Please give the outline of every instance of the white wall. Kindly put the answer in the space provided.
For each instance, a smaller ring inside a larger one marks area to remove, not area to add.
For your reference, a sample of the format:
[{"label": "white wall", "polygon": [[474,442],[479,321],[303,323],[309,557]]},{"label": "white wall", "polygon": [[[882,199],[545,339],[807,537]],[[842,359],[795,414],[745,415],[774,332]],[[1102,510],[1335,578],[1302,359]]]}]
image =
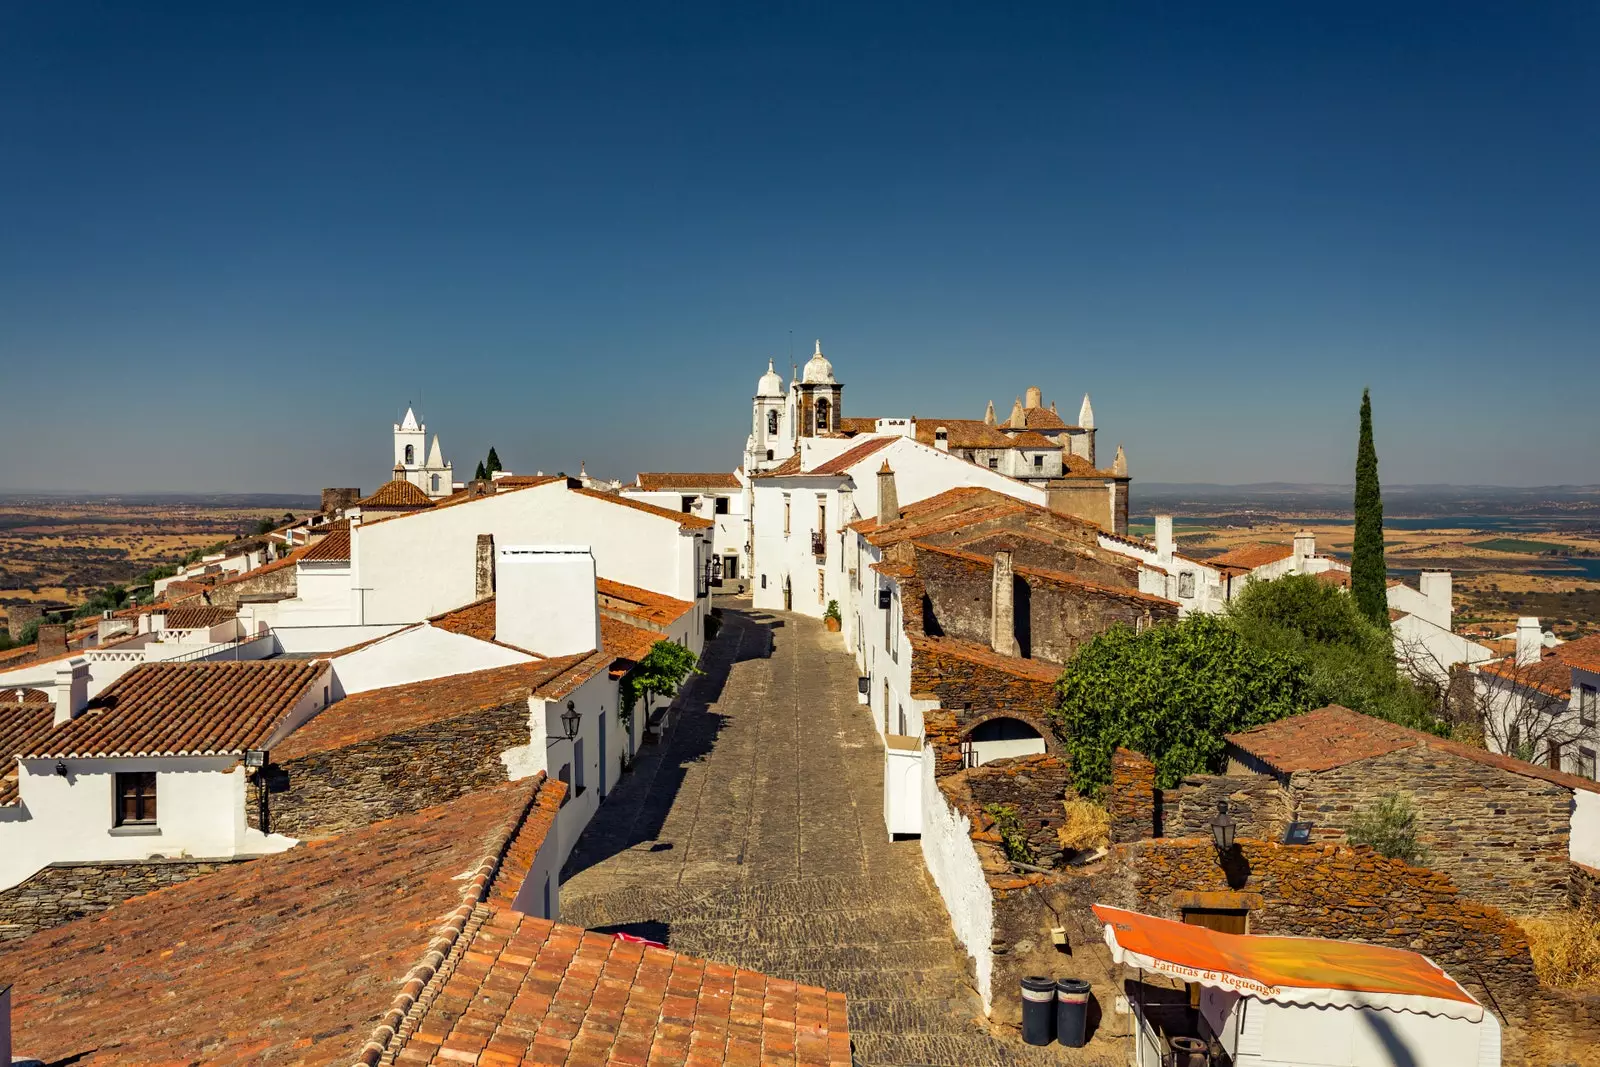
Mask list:
[{"label": "white wall", "polygon": [[[543,770],[553,779],[560,778],[563,765],[570,768],[568,800],[558,814],[559,850],[556,866],[564,863],[585,826],[593,818],[603,798],[616,786],[627,741],[617,717],[617,683],[609,677],[609,671],[602,671],[562,699],[553,701],[533,700],[531,766],[536,759],[544,761],[533,769]],[[578,736],[570,742],[565,738],[560,718],[570,700],[580,715]],[[605,776],[601,779],[601,729],[605,729]],[[642,706],[634,712],[636,725],[642,717]],[[581,760],[577,757],[581,742]]]},{"label": "white wall", "polygon": [[425,624],[405,630],[332,660],[337,694],[344,696],[375,689],[484,670],[519,663],[533,662],[535,657],[510,648]]},{"label": "white wall", "polygon": [[346,625],[327,625],[272,627],[270,631],[282,652],[288,654],[325,653],[333,652],[395,633],[406,627],[395,624],[376,626]]},{"label": "white wall", "polygon": [[[173,757],[134,759],[67,759],[67,777],[56,775],[54,759],[19,761],[20,805],[0,814],[0,889],[12,887],[49,863],[63,861],[141,860],[154,856],[212,858],[280,851],[295,843],[293,838],[263,834],[246,826],[247,773],[235,757]],[[131,771],[156,771],[158,821],[155,834],[122,835],[114,831],[114,774]]]},{"label": "white wall", "polygon": [[1569,843],[1569,855],[1571,860],[1595,868],[1600,868],[1600,794],[1584,790],[1574,790],[1575,801]]},{"label": "white wall", "polygon": [[693,602],[696,598],[700,562],[709,555],[709,532],[684,530],[676,520],[568,490],[562,481],[501,493],[471,502],[358,526],[353,529],[354,585],[361,597],[364,623],[413,622],[464,606],[476,598],[476,550],[478,534],[492,534],[497,544],[582,544],[592,549],[600,576]]},{"label": "white wall", "polygon": [[1390,623],[1397,661],[1415,677],[1443,681],[1448,679],[1450,667],[1461,662],[1472,665],[1489,661],[1495,655],[1490,649],[1450,631],[1419,615],[1403,614]]},{"label": "white wall", "polygon": [[[744,551],[747,523],[745,492],[742,487],[710,490],[648,491],[635,487],[625,487],[620,491],[624,497],[675,512],[681,511],[683,496],[697,497],[697,502],[690,513],[714,522],[712,545],[717,556],[732,555],[739,557],[741,567],[745,564],[746,555]],[[717,498],[727,500],[727,512],[719,515],[715,510]]]},{"label": "white wall", "polygon": [[992,896],[970,836],[971,826],[967,818],[949,806],[934,780],[934,753],[925,746],[923,753],[923,810],[921,843],[925,863],[943,898],[956,936],[973,960],[976,983],[986,1014],[991,1010],[993,964],[991,950],[994,928]]},{"label": "white wall", "polygon": [[358,621],[358,607],[352,587],[352,568],[349,561],[329,562],[300,562],[296,566],[296,597],[277,602],[273,626],[349,625]]}]

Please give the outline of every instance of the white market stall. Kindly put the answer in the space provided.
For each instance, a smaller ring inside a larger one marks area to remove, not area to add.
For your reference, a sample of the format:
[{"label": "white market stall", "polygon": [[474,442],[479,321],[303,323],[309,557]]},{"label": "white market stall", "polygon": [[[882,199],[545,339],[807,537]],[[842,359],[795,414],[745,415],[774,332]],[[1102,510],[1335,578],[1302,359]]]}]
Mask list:
[{"label": "white market stall", "polygon": [[[1200,1014],[1206,1036],[1213,1037],[1238,1067],[1500,1067],[1501,1035],[1498,1020],[1431,960],[1415,952],[1336,940],[1225,933],[1113,907],[1094,905],[1115,963],[1201,985]],[[1135,1019],[1137,1067],[1159,1067],[1166,1044],[1139,998],[1130,998]]]}]

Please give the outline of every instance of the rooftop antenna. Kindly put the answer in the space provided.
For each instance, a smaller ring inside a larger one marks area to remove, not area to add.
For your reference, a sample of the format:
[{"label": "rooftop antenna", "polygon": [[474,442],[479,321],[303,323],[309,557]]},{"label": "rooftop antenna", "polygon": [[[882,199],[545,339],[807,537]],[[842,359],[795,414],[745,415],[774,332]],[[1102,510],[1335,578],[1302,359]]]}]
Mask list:
[{"label": "rooftop antenna", "polygon": [[793,355],[793,329],[789,330],[788,354],[791,364],[791,383],[797,375],[797,365],[794,360]]}]

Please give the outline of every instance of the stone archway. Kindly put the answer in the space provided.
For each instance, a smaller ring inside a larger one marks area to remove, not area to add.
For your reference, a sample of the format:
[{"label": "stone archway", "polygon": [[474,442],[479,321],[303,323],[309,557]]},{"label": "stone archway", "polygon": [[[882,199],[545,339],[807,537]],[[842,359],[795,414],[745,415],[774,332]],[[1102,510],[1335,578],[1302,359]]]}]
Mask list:
[{"label": "stone archway", "polygon": [[1007,755],[1038,754],[1042,745],[1042,753],[1061,757],[1059,743],[1041,716],[1026,712],[1011,710],[994,710],[965,719],[961,723],[959,737],[964,763],[973,766]]}]

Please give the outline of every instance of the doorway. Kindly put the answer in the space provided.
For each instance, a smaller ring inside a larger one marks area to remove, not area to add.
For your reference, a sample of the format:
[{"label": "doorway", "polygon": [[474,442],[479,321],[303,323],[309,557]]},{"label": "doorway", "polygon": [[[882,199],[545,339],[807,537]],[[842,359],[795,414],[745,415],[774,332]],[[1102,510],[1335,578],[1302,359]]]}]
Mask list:
[{"label": "doorway", "polygon": [[[1186,908],[1182,912],[1183,924],[1193,925],[1227,934],[1248,934],[1248,909]],[[1202,986],[1197,983],[1187,983],[1190,1007],[1198,1010]]]}]

